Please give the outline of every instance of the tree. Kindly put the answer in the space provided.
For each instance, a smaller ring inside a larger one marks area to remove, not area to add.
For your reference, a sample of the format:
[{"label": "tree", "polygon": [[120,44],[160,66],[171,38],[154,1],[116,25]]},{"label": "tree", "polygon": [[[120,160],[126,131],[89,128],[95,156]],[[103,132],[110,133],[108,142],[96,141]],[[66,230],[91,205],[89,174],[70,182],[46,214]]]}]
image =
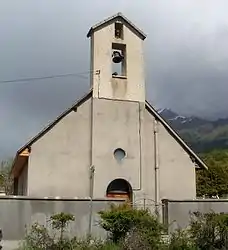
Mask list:
[{"label": "tree", "polygon": [[13,181],[10,175],[11,167],[12,167],[13,159],[9,158],[9,159],[0,163],[0,187],[5,193],[7,195],[11,194],[12,190],[12,187]]},{"label": "tree", "polygon": [[203,160],[204,160],[208,167],[208,171],[202,169],[198,170],[197,171],[196,177],[197,183],[197,195],[200,196],[206,195],[210,197],[214,195],[217,195],[222,196],[226,194],[228,194],[228,151],[226,150],[214,150],[214,151],[207,153],[202,154],[201,156]]},{"label": "tree", "polygon": [[55,229],[60,230],[60,241],[64,240],[63,239],[63,234],[69,222],[74,221],[75,219],[75,217],[71,214],[66,214],[62,212],[58,214],[56,214],[51,216],[52,226]]}]

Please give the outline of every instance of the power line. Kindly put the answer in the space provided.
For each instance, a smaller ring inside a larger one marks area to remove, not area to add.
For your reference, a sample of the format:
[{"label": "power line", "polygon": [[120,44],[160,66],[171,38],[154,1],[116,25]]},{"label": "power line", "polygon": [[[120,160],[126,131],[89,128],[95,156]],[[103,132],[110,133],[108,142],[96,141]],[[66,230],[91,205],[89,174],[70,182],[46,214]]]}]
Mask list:
[{"label": "power line", "polygon": [[82,75],[88,74],[94,71],[85,71],[87,72],[73,73],[66,74],[52,75],[40,77],[24,78],[15,79],[9,80],[0,80],[0,84],[7,83],[22,82],[26,82],[39,80],[50,79],[57,78],[61,78],[73,76],[81,77],[82,78],[87,79],[87,77]]}]

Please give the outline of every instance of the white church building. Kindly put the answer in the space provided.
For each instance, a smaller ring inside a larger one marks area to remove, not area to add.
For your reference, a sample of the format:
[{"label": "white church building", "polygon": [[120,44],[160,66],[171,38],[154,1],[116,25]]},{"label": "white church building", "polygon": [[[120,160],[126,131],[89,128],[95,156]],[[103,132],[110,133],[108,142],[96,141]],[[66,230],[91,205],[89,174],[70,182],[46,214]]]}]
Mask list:
[{"label": "white church building", "polygon": [[146,35],[124,16],[119,13],[91,27],[87,35],[91,43],[91,90],[71,107],[58,117],[42,131],[17,151],[12,170],[12,175],[14,179],[14,194],[19,195],[41,197],[90,197],[97,199],[108,197],[126,197],[133,201],[145,197],[159,204],[162,199],[196,199],[196,168],[208,169],[206,165],[189,147],[145,99],[145,80],[143,46]]}]

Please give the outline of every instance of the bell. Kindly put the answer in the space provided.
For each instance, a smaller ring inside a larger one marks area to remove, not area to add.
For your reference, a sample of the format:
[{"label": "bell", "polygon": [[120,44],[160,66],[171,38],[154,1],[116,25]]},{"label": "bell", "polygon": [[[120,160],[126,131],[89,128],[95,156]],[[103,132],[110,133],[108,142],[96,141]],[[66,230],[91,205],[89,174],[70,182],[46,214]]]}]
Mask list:
[{"label": "bell", "polygon": [[119,51],[114,51],[112,57],[114,58],[112,59],[114,63],[120,63],[123,59],[123,57]]}]

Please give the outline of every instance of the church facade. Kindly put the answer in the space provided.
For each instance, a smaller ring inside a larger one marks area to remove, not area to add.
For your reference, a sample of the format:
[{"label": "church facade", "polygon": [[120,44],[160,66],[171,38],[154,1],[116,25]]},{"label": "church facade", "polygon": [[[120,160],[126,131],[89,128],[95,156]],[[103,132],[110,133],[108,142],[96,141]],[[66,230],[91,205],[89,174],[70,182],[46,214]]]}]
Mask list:
[{"label": "church facade", "polygon": [[203,161],[189,148],[177,134],[145,99],[145,79],[143,49],[143,43],[146,38],[145,34],[120,13],[119,13],[92,27],[87,35],[91,40],[91,90],[30,141],[17,152],[12,170],[12,175],[14,179],[14,194],[41,197],[76,197],[81,198],[90,197],[97,199],[107,197],[124,197],[134,201],[139,200],[145,197],[153,201],[156,205],[160,204],[161,199],[196,199],[196,168],[207,168]]}]

